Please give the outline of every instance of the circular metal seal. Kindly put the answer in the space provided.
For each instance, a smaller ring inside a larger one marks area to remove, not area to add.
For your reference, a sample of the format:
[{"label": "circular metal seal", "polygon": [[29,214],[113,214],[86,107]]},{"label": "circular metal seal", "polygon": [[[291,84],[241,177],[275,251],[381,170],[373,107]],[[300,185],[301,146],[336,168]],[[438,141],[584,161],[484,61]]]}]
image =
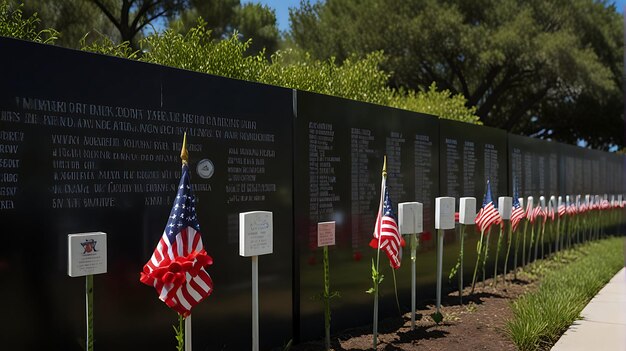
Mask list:
[{"label": "circular metal seal", "polygon": [[203,159],[198,162],[196,170],[198,175],[202,178],[207,179],[211,178],[214,173],[214,166],[211,160],[207,159]]}]

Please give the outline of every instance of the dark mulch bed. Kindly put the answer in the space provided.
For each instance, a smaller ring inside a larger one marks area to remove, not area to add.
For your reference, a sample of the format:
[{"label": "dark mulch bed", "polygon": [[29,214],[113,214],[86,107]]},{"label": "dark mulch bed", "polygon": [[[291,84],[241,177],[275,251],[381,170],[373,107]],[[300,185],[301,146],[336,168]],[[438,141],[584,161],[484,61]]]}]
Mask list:
[{"label": "dark mulch bed", "polygon": [[[470,288],[464,290],[463,305],[459,300],[458,291],[442,298],[442,313],[445,319],[437,325],[430,316],[435,312],[434,301],[424,306],[418,306],[415,330],[411,330],[410,314],[384,320],[379,322],[379,342],[377,350],[495,350],[516,350],[515,346],[506,336],[504,330],[506,322],[511,316],[510,302],[535,287],[537,283],[524,274],[519,274],[516,280],[509,273],[506,286],[502,282],[502,276],[498,277],[497,289],[492,286],[493,279],[486,280],[484,285],[478,282],[473,296],[469,296]],[[343,350],[365,350],[372,349],[372,325],[347,330],[331,337],[331,349],[336,351]],[[301,351],[324,350],[324,341],[320,340],[295,345],[290,350]]]}]

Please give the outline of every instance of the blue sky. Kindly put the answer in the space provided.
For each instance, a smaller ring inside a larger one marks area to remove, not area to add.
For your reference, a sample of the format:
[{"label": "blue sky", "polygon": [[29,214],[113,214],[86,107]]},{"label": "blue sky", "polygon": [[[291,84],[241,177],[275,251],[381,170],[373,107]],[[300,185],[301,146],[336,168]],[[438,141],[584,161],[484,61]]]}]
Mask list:
[{"label": "blue sky", "polygon": [[[243,0],[242,3],[254,2],[263,4],[268,6],[274,9],[276,13],[279,30],[284,31],[289,30],[289,8],[299,7],[300,0]],[[626,0],[616,0],[612,1],[609,1],[614,3],[621,14],[626,4]],[[315,2],[318,0],[313,0],[310,2]]]},{"label": "blue sky", "polygon": [[[279,30],[284,31],[289,30],[289,8],[295,8],[299,7],[300,0],[243,0],[242,3],[246,3],[251,2],[260,3],[266,5],[275,10],[278,24]],[[316,2],[318,0],[313,0],[312,3]]]}]

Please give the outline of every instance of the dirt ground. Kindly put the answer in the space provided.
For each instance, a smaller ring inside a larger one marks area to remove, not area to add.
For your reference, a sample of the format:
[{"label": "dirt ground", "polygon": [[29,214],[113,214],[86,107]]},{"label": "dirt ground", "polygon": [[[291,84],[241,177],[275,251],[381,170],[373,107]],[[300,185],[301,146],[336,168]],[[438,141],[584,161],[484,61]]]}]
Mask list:
[{"label": "dirt ground", "polygon": [[[435,323],[431,316],[435,311],[434,303],[418,307],[415,330],[411,330],[410,312],[397,318],[383,320],[379,322],[379,342],[376,350],[498,350],[516,350],[515,346],[507,337],[504,330],[506,322],[511,316],[510,302],[525,292],[535,288],[536,284],[526,276],[520,274],[515,281],[512,274],[508,274],[506,286],[502,281],[501,275],[496,288],[492,287],[493,279],[486,280],[485,285],[477,283],[474,294],[469,296],[470,286],[463,291],[463,304],[460,303],[458,291],[442,298],[442,312],[444,319],[440,324]],[[336,351],[343,350],[368,350],[373,349],[372,324],[358,328],[350,329],[331,336],[331,349]],[[290,350],[299,351],[324,350],[324,340],[319,340],[296,345]]]}]

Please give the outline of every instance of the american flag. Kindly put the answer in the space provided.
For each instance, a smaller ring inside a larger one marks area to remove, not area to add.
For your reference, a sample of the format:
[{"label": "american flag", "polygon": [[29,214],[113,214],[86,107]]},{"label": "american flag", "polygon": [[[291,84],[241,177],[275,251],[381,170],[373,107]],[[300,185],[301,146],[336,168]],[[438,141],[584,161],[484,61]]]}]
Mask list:
[{"label": "american flag", "polygon": [[211,265],[213,261],[204,249],[195,207],[195,198],[191,187],[188,166],[185,161],[182,168],[182,174],[176,198],[163,234],[149,261],[144,265],[140,280],[144,284],[152,286],[156,289],[160,300],[183,316],[188,316],[194,306],[212,293],[213,289],[212,280],[203,266]]},{"label": "american flag", "polygon": [[536,207],[531,207],[534,205],[533,204],[530,200],[530,196],[528,202],[527,200],[527,205],[526,216],[532,225],[533,224],[536,218]]},{"label": "american flag", "polygon": [[386,254],[390,261],[391,266],[395,269],[399,268],[401,264],[402,252],[402,248],[404,245],[404,240],[399,233],[398,225],[393,211],[391,202],[386,184],[386,179],[383,175],[381,186],[381,197],[374,233],[374,239],[371,240],[370,245],[373,248],[383,250]]},{"label": "american flag", "polygon": [[519,200],[517,192],[516,191],[513,200],[511,218],[512,231],[516,230],[521,220],[525,218],[525,212],[520,203]]},{"label": "american flag", "polygon": [[537,205],[533,210],[533,218],[536,219],[539,217],[543,217],[543,221],[545,222],[546,218],[546,213],[541,205],[542,204],[537,204]]},{"label": "american flag", "polygon": [[502,222],[501,217],[496,207],[495,207],[491,193],[491,188],[489,180],[487,182],[487,187],[482,206],[477,215],[475,220],[476,226],[479,231],[483,231],[487,232],[491,225],[495,224],[499,224]]},{"label": "american flag", "polygon": [[558,214],[558,217],[561,217],[565,215],[567,211],[566,206],[566,204],[562,202],[562,197],[559,196]]}]

